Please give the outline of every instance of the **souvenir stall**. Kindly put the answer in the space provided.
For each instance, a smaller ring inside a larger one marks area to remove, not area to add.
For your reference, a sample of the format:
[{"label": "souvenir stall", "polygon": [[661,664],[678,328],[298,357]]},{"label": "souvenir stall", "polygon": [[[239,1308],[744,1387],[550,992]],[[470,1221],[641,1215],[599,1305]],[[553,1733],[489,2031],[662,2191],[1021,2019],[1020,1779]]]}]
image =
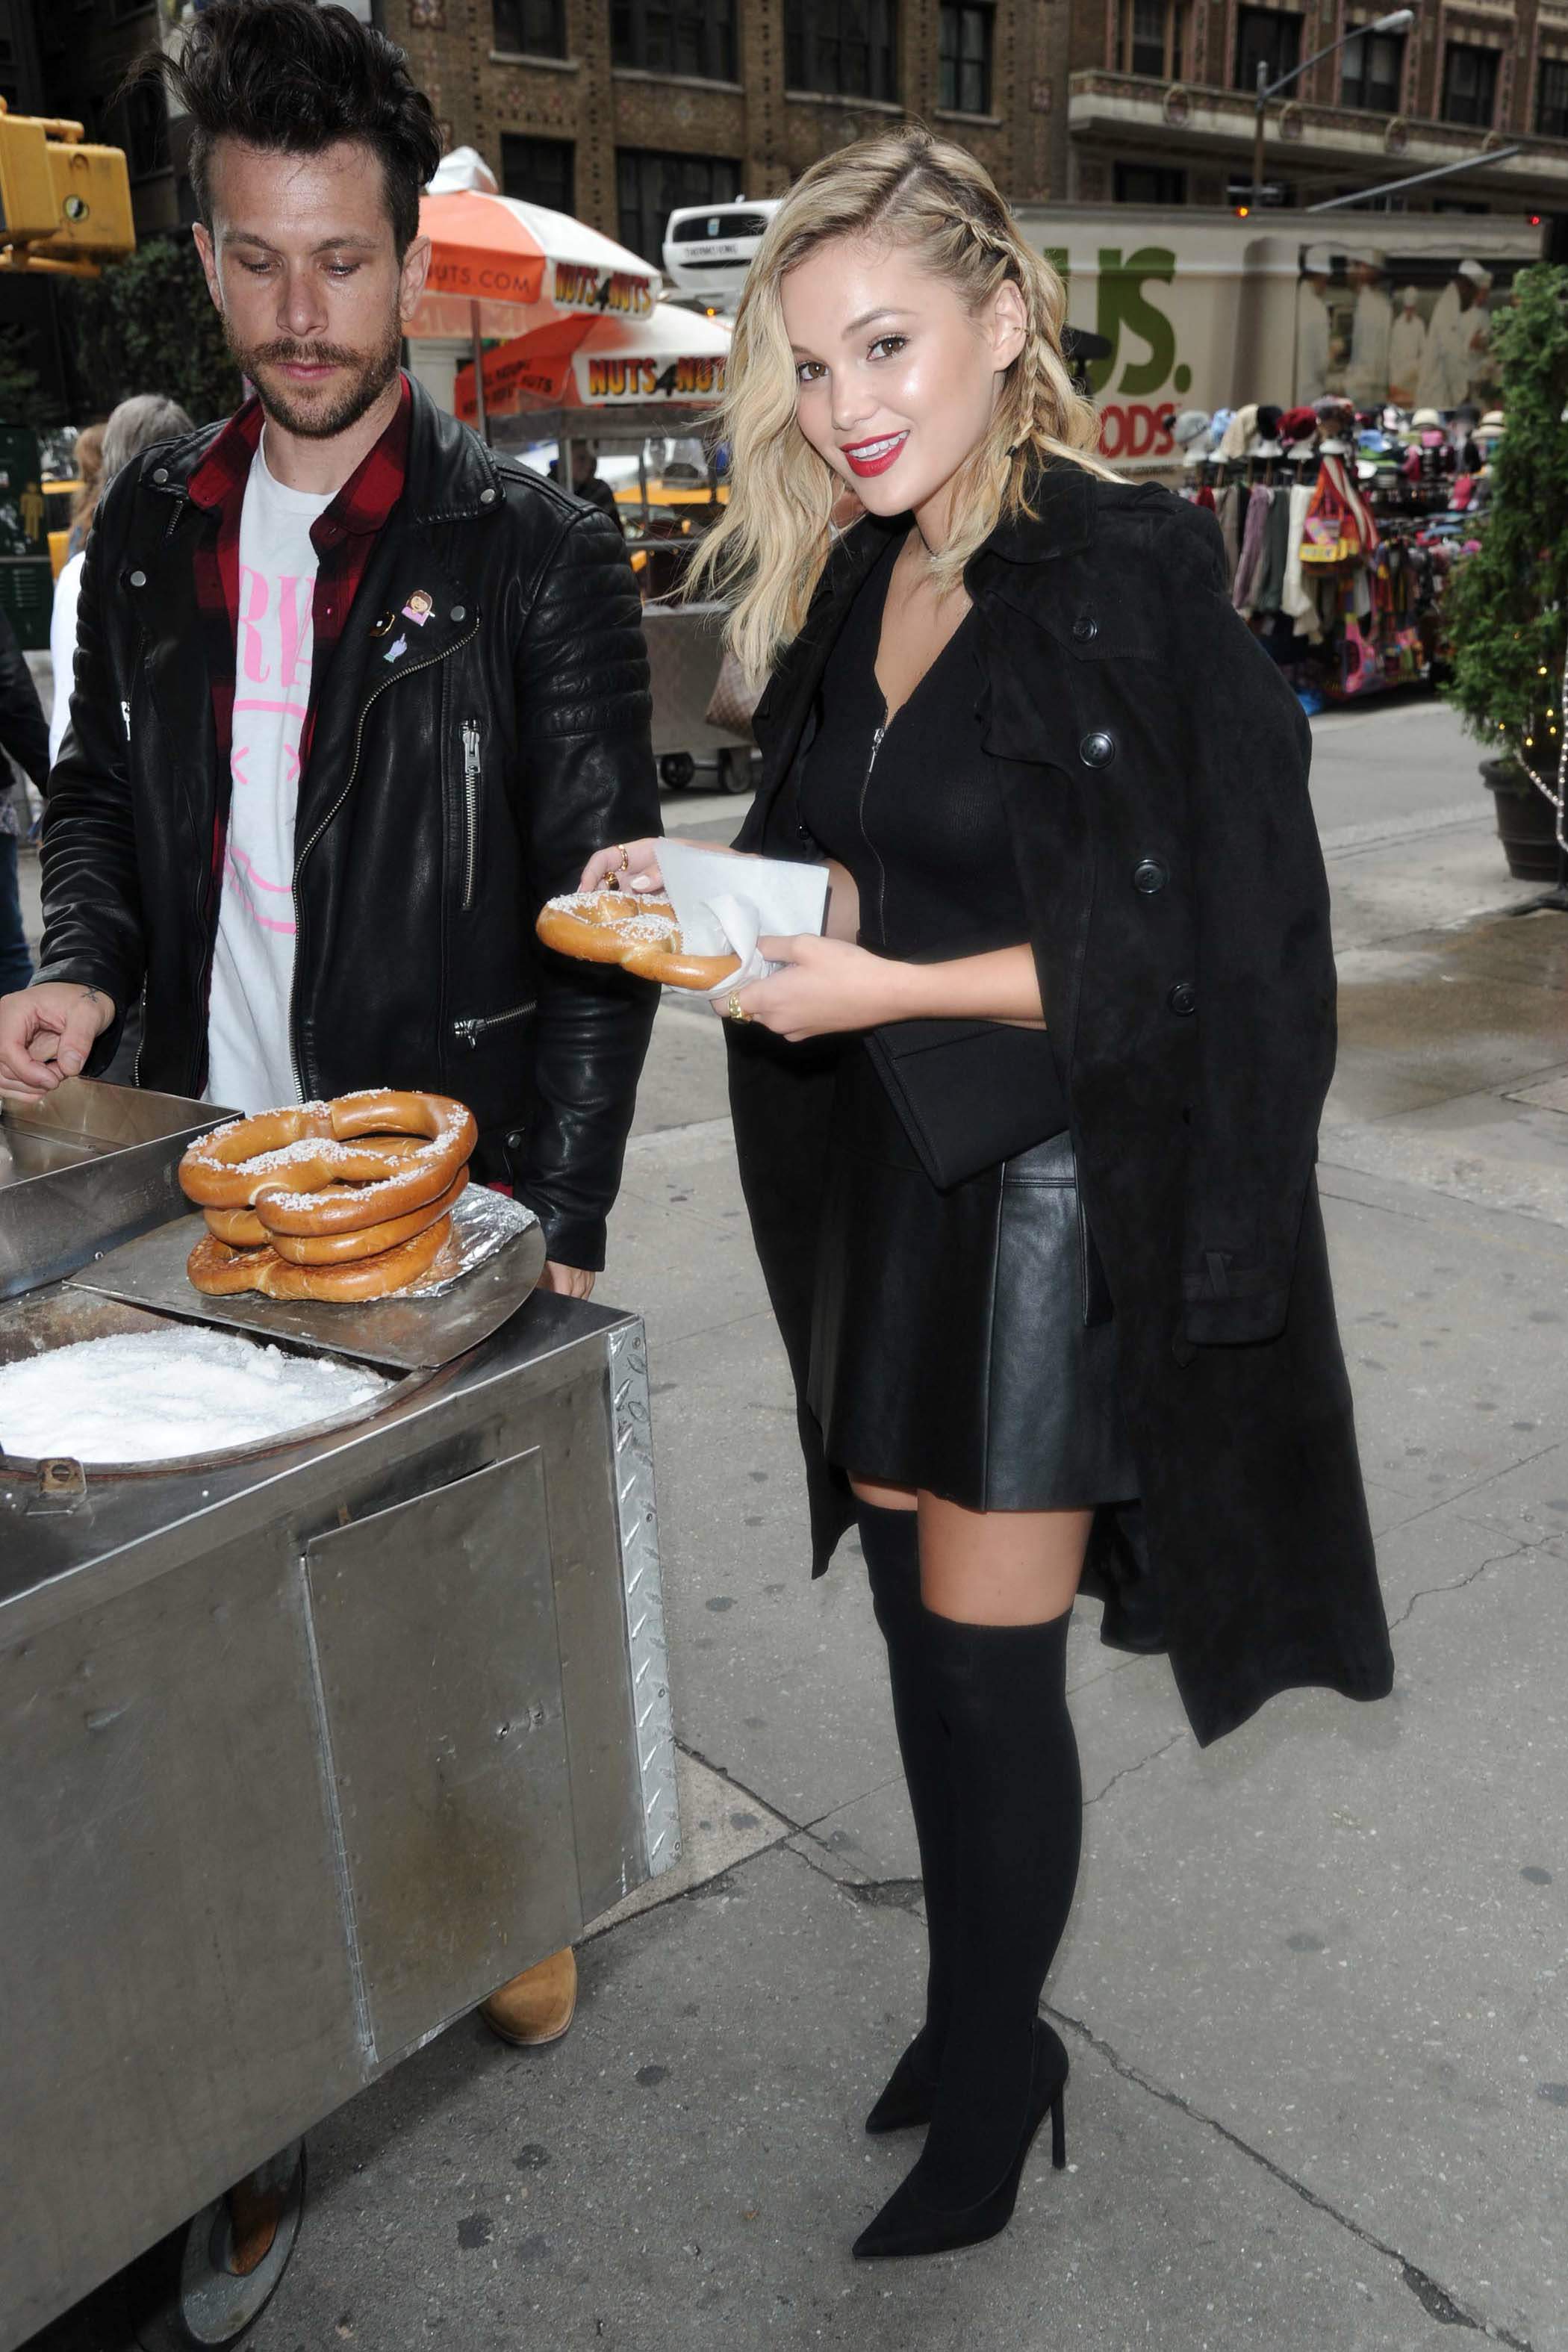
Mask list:
[{"label": "souvenir stall", "polygon": [[1384,411],[1360,421],[1347,402],[1326,397],[1310,408],[1246,407],[1208,416],[1193,410],[1173,419],[1172,433],[1184,452],[1182,495],[1215,512],[1226,545],[1235,603],[1310,711],[1331,702],[1436,679],[1444,662],[1443,591],[1453,555],[1476,540],[1488,492],[1487,458],[1503,426],[1500,413],[1445,422],[1435,410]]}]

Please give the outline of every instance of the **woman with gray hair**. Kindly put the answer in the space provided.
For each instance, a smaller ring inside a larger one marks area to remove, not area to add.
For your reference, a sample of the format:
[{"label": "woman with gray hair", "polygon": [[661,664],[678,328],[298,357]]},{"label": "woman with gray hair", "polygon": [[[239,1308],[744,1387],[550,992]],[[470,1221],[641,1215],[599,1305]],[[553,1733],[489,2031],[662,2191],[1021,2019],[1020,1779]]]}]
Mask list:
[{"label": "woman with gray hair", "polygon": [[[128,398],[117,405],[102,430],[101,466],[90,508],[79,519],[85,533],[89,530],[93,512],[115,477],[124,467],[153,445],[184,436],[195,429],[194,422],[180,404],[162,394],[145,394]],[[49,727],[49,760],[51,767],[58,757],[68,719],[76,642],[77,610],[85,548],[65,562],[56,584],[50,627],[50,648],[54,683],[54,698]]]}]

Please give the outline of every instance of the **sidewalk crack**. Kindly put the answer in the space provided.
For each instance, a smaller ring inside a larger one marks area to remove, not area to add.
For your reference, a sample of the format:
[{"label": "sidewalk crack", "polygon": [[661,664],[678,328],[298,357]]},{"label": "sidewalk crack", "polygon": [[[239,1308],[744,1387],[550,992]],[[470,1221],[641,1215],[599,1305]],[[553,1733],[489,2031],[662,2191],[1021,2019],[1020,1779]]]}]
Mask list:
[{"label": "sidewalk crack", "polygon": [[1483,2334],[1518,2352],[1534,2352],[1528,2339],[1469,2310],[1421,2267],[1300,2179],[1216,2117],[1205,2113],[1183,2095],[1162,2084],[1121,2057],[1113,2046],[1083,2021],[1047,2004],[1047,2013],[1077,2034],[1124,2080],[1213,2132],[1310,2207],[1338,2224],[1362,2244],[1398,2266],[1401,2281],[1436,2320]]},{"label": "sidewalk crack", "polygon": [[1149,1754],[1115,1772],[1095,1795],[1083,1801],[1085,1809],[1102,1801],[1119,1782],[1140,1772],[1189,1736],[1184,1728],[1174,1733]]},{"label": "sidewalk crack", "polygon": [[1433,1588],[1422,1588],[1413,1593],[1400,1615],[1390,1622],[1389,1630],[1391,1633],[1407,1622],[1420,1600],[1460,1591],[1476,1581],[1489,1570],[1500,1564],[1533,1555],[1534,1547],[1514,1542],[1510,1550],[1499,1553],[1485,1559],[1459,1578]]}]

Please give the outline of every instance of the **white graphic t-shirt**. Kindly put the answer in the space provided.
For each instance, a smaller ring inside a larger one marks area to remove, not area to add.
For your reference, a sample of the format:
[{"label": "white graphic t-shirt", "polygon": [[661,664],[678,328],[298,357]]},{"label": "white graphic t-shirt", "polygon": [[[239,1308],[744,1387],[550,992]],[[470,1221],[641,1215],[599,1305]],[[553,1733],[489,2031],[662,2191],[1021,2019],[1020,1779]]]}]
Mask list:
[{"label": "white graphic t-shirt", "polygon": [[309,531],[337,493],[304,493],[279,484],[267,467],[264,434],[252,462],[243,505],[239,539],[239,588],[231,761],[232,789],[208,1013],[207,1100],[246,1113],[261,1111],[300,1098],[291,1059],[289,1022],[296,931],[292,883],[301,731],[308,709],[313,645],[312,604],[318,559]]}]

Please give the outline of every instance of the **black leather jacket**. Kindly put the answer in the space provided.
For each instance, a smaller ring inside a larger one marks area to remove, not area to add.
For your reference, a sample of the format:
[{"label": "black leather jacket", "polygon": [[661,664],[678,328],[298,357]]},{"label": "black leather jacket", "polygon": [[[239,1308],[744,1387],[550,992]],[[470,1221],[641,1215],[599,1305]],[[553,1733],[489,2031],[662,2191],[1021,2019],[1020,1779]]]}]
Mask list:
[{"label": "black leather jacket", "polygon": [[[639,597],[615,525],[524,467],[496,456],[415,385],[405,493],[378,537],[323,686],[297,815],[294,892],[298,929],[290,1045],[306,1098],[379,1085],[437,1089],[468,1102],[481,1128],[476,1173],[510,1179],[543,1221],[552,1258],[597,1269],[658,994],[647,982],[545,954],[532,927],[545,898],[572,888],[595,848],[659,830]],[[146,989],[139,1083],[194,1097],[205,1083],[205,1001],[218,908],[210,876],[218,809],[216,740],[192,557],[209,520],[185,488],[218,427],[148,453],[114,483],[98,510],[83,572],[71,722],[52,776],[43,848],[44,979],[97,985],[122,1009]],[[386,624],[417,587],[431,592],[437,608],[400,667],[385,667]],[[100,1040],[89,1071],[111,1056],[119,1025]]]}]

